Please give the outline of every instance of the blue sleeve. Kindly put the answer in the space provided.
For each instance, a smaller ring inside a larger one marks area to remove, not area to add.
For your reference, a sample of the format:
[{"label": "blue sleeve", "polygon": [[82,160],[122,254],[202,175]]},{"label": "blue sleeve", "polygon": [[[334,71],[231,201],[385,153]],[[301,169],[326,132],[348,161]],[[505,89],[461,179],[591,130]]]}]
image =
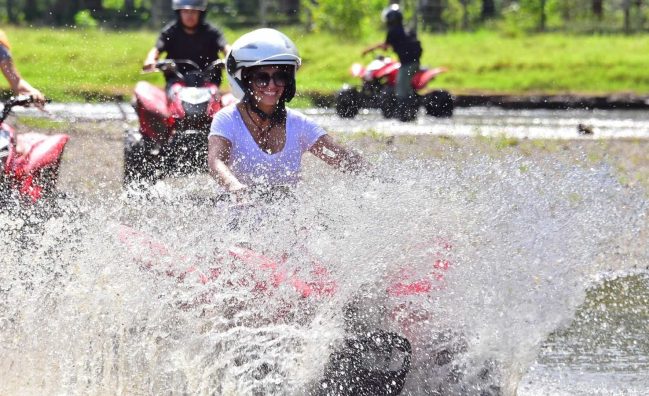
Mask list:
[{"label": "blue sleeve", "polygon": [[2,45],[0,45],[0,61],[5,61],[10,60],[12,59],[10,51],[4,46]]}]

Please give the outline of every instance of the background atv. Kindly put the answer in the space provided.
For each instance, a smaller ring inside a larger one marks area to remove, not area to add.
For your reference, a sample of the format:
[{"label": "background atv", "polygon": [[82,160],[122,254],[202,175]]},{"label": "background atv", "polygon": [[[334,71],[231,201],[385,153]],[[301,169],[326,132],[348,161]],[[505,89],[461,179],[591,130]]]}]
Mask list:
[{"label": "background atv", "polygon": [[39,133],[30,133],[16,134],[14,128],[5,121],[15,106],[28,106],[36,101],[32,97],[18,96],[5,101],[0,116],[0,210],[2,210],[11,202],[30,204],[52,201],[57,195],[56,187],[60,162],[66,145],[69,139],[67,134],[46,135]]},{"label": "background atv", "polygon": [[207,138],[214,113],[237,100],[230,94],[221,95],[218,85],[214,82],[224,64],[222,60],[215,61],[203,70],[195,63],[189,60],[167,60],[156,63],[156,69],[177,78],[165,91],[147,82],[138,82],[135,88],[135,95],[133,104],[139,119],[139,129],[126,131],[124,150],[124,185],[136,181],[146,181],[151,182],[170,174],[183,174],[206,171],[207,167]]},{"label": "background atv", "polygon": [[358,88],[345,84],[336,97],[336,111],[339,116],[345,118],[352,118],[356,116],[361,108],[379,108],[385,118],[399,117],[402,121],[409,121],[415,118],[419,107],[423,105],[428,115],[436,117],[451,117],[454,109],[453,99],[450,93],[444,90],[434,90],[427,92],[422,92],[436,76],[447,71],[447,68],[439,67],[431,69],[422,68],[413,76],[412,85],[416,95],[412,101],[404,104],[404,108],[399,111],[395,94],[395,85],[400,63],[388,57],[380,55],[366,66],[357,63],[353,64],[350,70],[352,75],[361,79],[362,85]]}]

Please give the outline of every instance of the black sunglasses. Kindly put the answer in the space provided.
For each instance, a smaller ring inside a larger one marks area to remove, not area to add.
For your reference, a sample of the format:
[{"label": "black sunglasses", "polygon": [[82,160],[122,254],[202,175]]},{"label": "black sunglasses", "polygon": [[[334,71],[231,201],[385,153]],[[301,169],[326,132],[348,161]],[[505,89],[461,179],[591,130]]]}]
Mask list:
[{"label": "black sunglasses", "polygon": [[277,71],[271,75],[267,72],[257,72],[252,75],[251,81],[259,88],[264,88],[268,86],[270,82],[271,78],[276,86],[281,87],[285,87],[291,79],[290,73],[283,71]]}]

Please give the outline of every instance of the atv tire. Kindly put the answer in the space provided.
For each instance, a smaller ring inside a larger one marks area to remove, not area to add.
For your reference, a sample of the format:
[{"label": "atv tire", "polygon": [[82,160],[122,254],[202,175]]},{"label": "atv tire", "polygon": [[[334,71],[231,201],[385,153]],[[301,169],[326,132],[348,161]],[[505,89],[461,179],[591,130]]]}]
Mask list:
[{"label": "atv tire", "polygon": [[417,116],[419,108],[419,102],[417,97],[411,97],[398,100],[398,117],[400,121],[405,122],[410,122],[415,120]]},{"label": "atv tire", "polygon": [[393,118],[397,116],[397,99],[392,89],[388,88],[381,89],[380,109],[383,116],[388,119]]},{"label": "atv tire", "polygon": [[[412,350],[410,342],[405,338],[395,333],[378,330],[359,337],[354,337],[346,339],[341,347],[331,355],[325,368],[324,379],[320,382],[318,396],[395,396],[400,394],[405,384],[408,372],[410,371]],[[401,358],[401,364],[397,367],[383,367],[384,363],[390,361],[396,361],[395,358]]]},{"label": "atv tire", "polygon": [[449,92],[442,90],[437,90],[427,94],[424,98],[424,106],[428,115],[435,117],[442,118],[450,117],[453,115],[454,105],[452,96]]},{"label": "atv tire", "polygon": [[355,89],[351,88],[347,88],[339,92],[336,97],[335,106],[337,114],[342,118],[354,118],[358,114],[359,110],[359,97],[358,93]]},{"label": "atv tire", "polygon": [[131,130],[127,130],[125,134],[124,151],[124,168],[123,185],[127,186],[133,183],[152,182],[156,180],[156,170],[157,158],[150,153],[150,144],[147,140],[139,131]]}]

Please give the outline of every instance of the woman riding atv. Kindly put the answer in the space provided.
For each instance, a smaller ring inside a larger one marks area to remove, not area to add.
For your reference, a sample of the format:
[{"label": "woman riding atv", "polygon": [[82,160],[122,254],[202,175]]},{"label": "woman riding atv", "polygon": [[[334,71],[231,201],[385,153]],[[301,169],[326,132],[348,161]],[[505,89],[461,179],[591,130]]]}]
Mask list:
[{"label": "woman riding atv", "polygon": [[360,156],[337,143],[319,126],[300,113],[284,106],[294,97],[296,90],[295,74],[301,63],[297,48],[289,38],[277,30],[265,28],[245,34],[234,43],[226,60],[227,76],[234,94],[241,101],[235,106],[228,107],[215,114],[208,139],[208,164],[211,174],[218,183],[239,200],[243,198],[247,190],[260,186],[292,185],[299,180],[302,154],[308,151],[328,164],[344,171],[359,171],[367,166]]}]

